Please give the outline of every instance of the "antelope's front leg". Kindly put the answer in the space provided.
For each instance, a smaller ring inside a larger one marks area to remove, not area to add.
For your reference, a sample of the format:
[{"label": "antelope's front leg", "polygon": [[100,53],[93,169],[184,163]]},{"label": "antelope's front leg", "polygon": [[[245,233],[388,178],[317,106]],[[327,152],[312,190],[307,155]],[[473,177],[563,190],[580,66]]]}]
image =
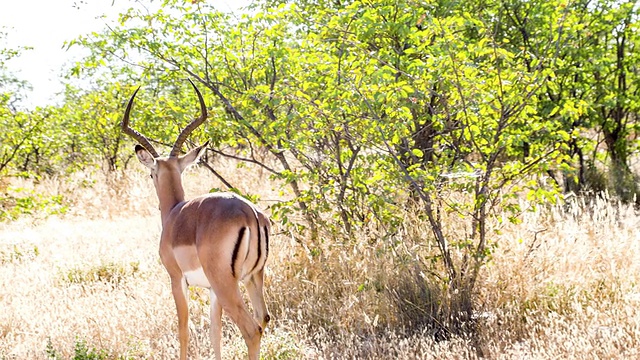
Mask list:
[{"label": "antelope's front leg", "polygon": [[176,304],[178,320],[178,333],[180,348],[180,360],[187,360],[187,352],[189,340],[188,321],[189,316],[188,309],[188,300],[187,293],[188,289],[186,280],[182,277],[176,279],[172,277],[171,281],[172,293]]}]

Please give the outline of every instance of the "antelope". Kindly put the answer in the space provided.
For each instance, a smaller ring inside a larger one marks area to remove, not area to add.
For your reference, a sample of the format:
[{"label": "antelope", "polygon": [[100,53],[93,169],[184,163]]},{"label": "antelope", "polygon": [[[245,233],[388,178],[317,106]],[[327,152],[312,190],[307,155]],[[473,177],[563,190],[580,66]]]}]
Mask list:
[{"label": "antelope", "polygon": [[[179,155],[183,144],[192,131],[202,124],[207,118],[207,109],[201,93],[193,82],[189,80],[198,97],[201,114],[187,125],[178,136],[168,156],[161,157],[146,137],[129,126],[130,111],[139,88],[135,90],[128,103],[121,124],[122,131],[139,143],[135,148],[135,153],[140,162],[149,169],[159,201],[162,229],[159,248],[160,259],[169,274],[172,292],[177,310],[180,360],[186,360],[189,339],[188,322],[188,285],[209,288],[210,292],[211,342],[217,359],[221,359],[221,318],[223,309],[239,328],[247,346],[249,359],[258,360],[263,331],[270,319],[263,295],[264,268],[267,260],[270,223],[267,216],[249,201],[233,193],[215,193],[200,196],[186,201],[181,176],[185,169],[196,162],[205,151],[208,142],[189,151],[184,155]],[[239,283],[243,281],[253,308],[253,317],[249,312],[240,292]]]}]

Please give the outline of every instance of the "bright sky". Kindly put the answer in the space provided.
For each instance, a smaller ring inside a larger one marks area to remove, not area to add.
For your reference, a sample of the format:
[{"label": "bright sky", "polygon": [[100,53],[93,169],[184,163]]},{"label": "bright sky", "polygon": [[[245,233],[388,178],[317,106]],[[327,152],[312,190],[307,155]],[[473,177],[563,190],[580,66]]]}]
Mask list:
[{"label": "bright sky", "polygon": [[[0,44],[12,48],[19,46],[31,46],[34,50],[24,51],[21,57],[10,62],[7,67],[20,79],[28,81],[34,89],[23,105],[29,107],[51,104],[56,100],[55,94],[63,90],[60,77],[64,65],[81,56],[80,48],[67,51],[62,48],[64,43],[81,35],[100,30],[117,20],[117,14],[134,5],[135,0],[3,0],[0,12],[0,31],[8,33],[7,44]],[[221,10],[228,10],[246,4],[248,0],[212,0],[213,4],[218,3]],[[100,18],[104,14],[106,18]]]}]

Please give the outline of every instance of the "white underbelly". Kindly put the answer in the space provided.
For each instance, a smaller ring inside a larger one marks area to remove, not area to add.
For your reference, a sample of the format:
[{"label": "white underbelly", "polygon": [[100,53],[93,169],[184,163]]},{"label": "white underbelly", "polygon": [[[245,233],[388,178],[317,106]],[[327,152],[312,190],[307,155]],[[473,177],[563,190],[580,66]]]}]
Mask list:
[{"label": "white underbelly", "polygon": [[189,271],[185,271],[183,274],[189,286],[196,286],[201,287],[210,288],[211,286],[208,280],[203,271],[202,267]]}]

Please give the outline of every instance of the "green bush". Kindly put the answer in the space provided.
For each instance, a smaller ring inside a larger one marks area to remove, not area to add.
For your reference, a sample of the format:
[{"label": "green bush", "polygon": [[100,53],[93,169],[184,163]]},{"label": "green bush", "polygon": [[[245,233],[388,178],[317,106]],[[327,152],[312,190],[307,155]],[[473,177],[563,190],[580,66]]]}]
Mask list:
[{"label": "green bush", "polygon": [[88,269],[76,268],[71,269],[65,274],[63,276],[64,281],[70,283],[82,284],[96,282],[102,282],[117,285],[123,282],[126,278],[134,275],[140,271],[139,262],[132,262],[128,264],[118,263],[107,263],[92,267]]},{"label": "green bush", "polygon": [[45,217],[57,214],[63,214],[68,211],[68,207],[63,196],[59,195],[46,196],[35,192],[35,191],[23,188],[15,188],[9,187],[4,195],[0,195],[0,221],[9,220],[15,220],[20,217],[26,215],[35,215]]},{"label": "green bush", "polygon": [[[114,359],[114,358],[123,360],[128,358],[123,356],[113,357],[106,349],[98,349],[87,344],[86,340],[80,339],[76,339],[74,347],[74,352],[73,357],[69,358],[72,360],[95,360]],[[64,359],[59,350],[56,349],[50,340],[49,340],[45,349],[46,354],[48,359],[56,360],[60,360]]]}]

